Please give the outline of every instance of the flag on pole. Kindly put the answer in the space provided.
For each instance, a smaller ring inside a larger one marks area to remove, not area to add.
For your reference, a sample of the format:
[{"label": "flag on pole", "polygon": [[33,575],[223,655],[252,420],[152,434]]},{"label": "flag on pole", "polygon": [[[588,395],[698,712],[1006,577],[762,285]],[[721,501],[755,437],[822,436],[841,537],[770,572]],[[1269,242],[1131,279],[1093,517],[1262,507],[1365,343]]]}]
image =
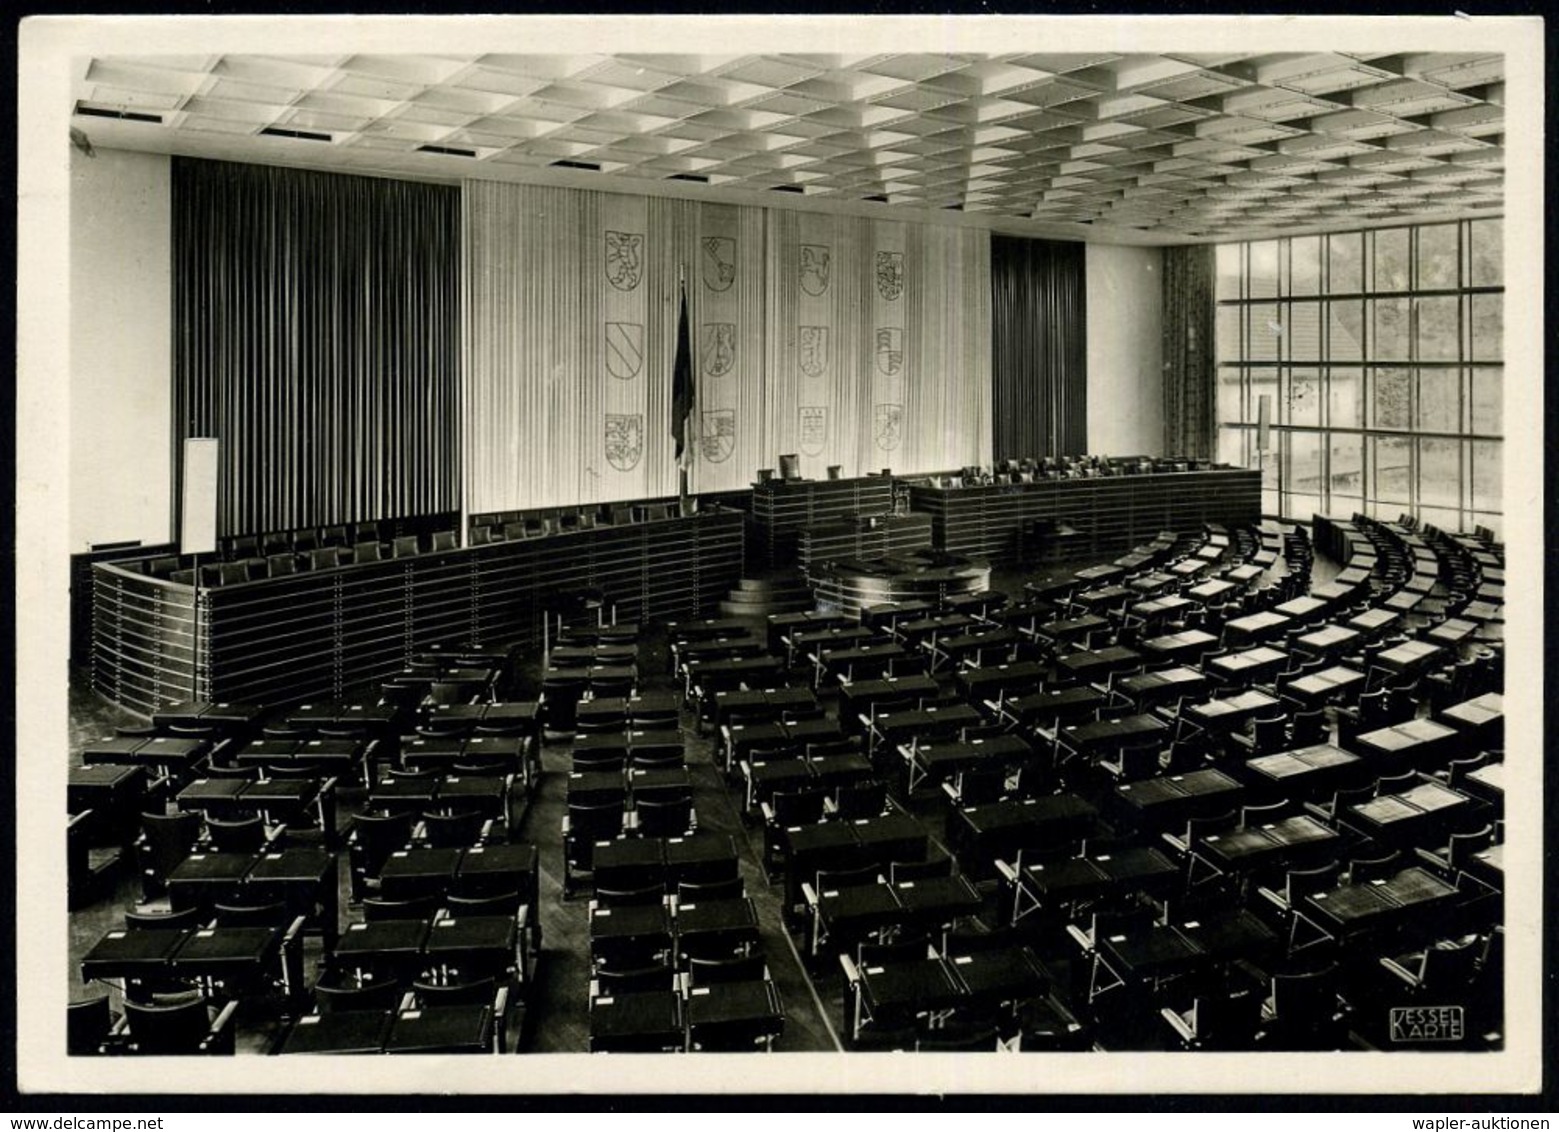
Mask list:
[{"label": "flag on pole", "polygon": [[679,289],[679,314],[672,382],[672,412],[671,429],[675,442],[675,454],[680,467],[684,463],[684,455],[687,444],[687,420],[693,408],[694,391],[687,303],[684,283]]}]

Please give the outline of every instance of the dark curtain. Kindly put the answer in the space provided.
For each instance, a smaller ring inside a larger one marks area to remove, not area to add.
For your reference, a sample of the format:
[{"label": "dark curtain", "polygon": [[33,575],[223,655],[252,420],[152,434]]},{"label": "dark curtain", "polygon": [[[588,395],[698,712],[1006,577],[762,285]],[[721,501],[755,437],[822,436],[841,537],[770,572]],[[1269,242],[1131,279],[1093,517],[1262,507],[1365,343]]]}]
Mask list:
[{"label": "dark curtain", "polygon": [[1212,245],[1166,247],[1163,254],[1163,332],[1165,454],[1212,460],[1215,454],[1214,319],[1215,251]]},{"label": "dark curtain", "polygon": [[174,316],[174,468],[182,477],[182,440],[193,435],[221,440],[218,532],[238,534],[432,513],[458,509],[459,189],[451,187],[251,165],[174,158],[172,175]]},{"label": "dark curtain", "polygon": [[1086,299],[1085,246],[1081,243],[993,236],[991,249],[992,307],[993,459],[998,460],[1082,454],[1086,451]]}]

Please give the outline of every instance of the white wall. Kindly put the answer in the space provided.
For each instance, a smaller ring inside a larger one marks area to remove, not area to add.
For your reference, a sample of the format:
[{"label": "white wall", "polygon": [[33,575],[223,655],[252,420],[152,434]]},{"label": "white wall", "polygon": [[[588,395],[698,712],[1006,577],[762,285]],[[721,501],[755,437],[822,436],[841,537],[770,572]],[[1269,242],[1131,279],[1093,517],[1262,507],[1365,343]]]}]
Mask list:
[{"label": "white wall", "polygon": [[1089,244],[1086,251],[1087,295],[1087,452],[1105,455],[1163,455],[1161,257],[1159,249]]},{"label": "white wall", "polygon": [[70,183],[69,438],[70,456],[70,550],[78,553],[90,543],[137,539],[150,543],[165,541],[171,535],[170,455],[171,433],[171,255],[170,158],[101,148],[90,158],[72,148]]}]

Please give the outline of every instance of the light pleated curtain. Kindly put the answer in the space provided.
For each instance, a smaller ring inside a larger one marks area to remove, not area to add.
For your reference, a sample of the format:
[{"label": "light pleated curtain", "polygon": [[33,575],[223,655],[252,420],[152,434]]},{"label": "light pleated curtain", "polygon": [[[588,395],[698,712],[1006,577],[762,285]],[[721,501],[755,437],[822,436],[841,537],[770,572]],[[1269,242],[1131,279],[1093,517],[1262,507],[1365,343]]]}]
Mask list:
[{"label": "light pleated curtain", "polygon": [[458,506],[459,192],[444,186],[176,157],[172,165],[172,244],[175,334],[173,396],[176,475],[181,475],[182,442],[187,436],[219,439],[218,532],[242,534],[454,511]]},{"label": "light pleated curtain", "polygon": [[464,184],[463,228],[465,295],[463,397],[465,508],[469,513],[672,495],[679,489],[671,428],[671,376],[675,354],[679,295],[685,279],[691,320],[696,326],[696,290],[692,284],[698,233],[696,207],[686,202],[574,190],[470,181]]},{"label": "light pleated curtain", "polygon": [[840,465],[850,476],[859,473],[863,417],[870,414],[869,325],[862,312],[864,265],[870,250],[869,224],[856,218],[769,209],[767,225],[767,392],[764,466],[774,467],[780,455],[791,453],[801,456],[801,473],[808,478],[823,478],[829,465]]},{"label": "light pleated curtain", "polygon": [[747,487],[772,450],[766,445],[765,272],[765,211],[758,207],[701,204],[697,205],[698,247],[688,273],[694,367],[695,401],[689,436],[693,437],[689,481],[693,492],[730,491]]},{"label": "light pleated curtain", "polygon": [[1214,456],[1215,441],[1214,304],[1215,252],[1211,245],[1167,247],[1163,252],[1163,285],[1164,441],[1166,454],[1208,459]]},{"label": "light pleated curtain", "polygon": [[904,408],[903,444],[897,453],[882,450],[881,435],[875,437],[880,465],[904,472],[926,472],[989,464],[992,458],[991,303],[990,236],[984,231],[904,223],[906,234],[904,372],[902,392]]},{"label": "light pleated curtain", "polygon": [[990,460],[990,252],[985,233],[813,213],[471,181],[464,184],[464,508],[475,513],[675,494],[679,485],[669,422],[679,294],[687,295],[695,392],[690,429],[689,490],[699,493],[742,489],[786,452],[801,455],[803,475],[820,479],[833,464],[851,476],[886,467],[907,474]]}]

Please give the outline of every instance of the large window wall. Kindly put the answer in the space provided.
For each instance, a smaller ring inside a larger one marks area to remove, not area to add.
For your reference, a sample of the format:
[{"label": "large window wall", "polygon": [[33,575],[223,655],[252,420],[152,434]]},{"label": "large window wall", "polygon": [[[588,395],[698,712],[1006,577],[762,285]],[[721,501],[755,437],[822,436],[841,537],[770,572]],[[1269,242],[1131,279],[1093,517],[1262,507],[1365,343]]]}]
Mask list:
[{"label": "large window wall", "polygon": [[[1503,335],[1502,222],[1499,218],[1222,245],[1217,248],[1218,460],[1263,468],[1263,511],[1305,521],[1315,514],[1368,514],[1391,518],[1405,512],[1451,530],[1501,526]],[[1269,398],[1270,440],[1264,452],[1257,451],[1261,398]]]}]

